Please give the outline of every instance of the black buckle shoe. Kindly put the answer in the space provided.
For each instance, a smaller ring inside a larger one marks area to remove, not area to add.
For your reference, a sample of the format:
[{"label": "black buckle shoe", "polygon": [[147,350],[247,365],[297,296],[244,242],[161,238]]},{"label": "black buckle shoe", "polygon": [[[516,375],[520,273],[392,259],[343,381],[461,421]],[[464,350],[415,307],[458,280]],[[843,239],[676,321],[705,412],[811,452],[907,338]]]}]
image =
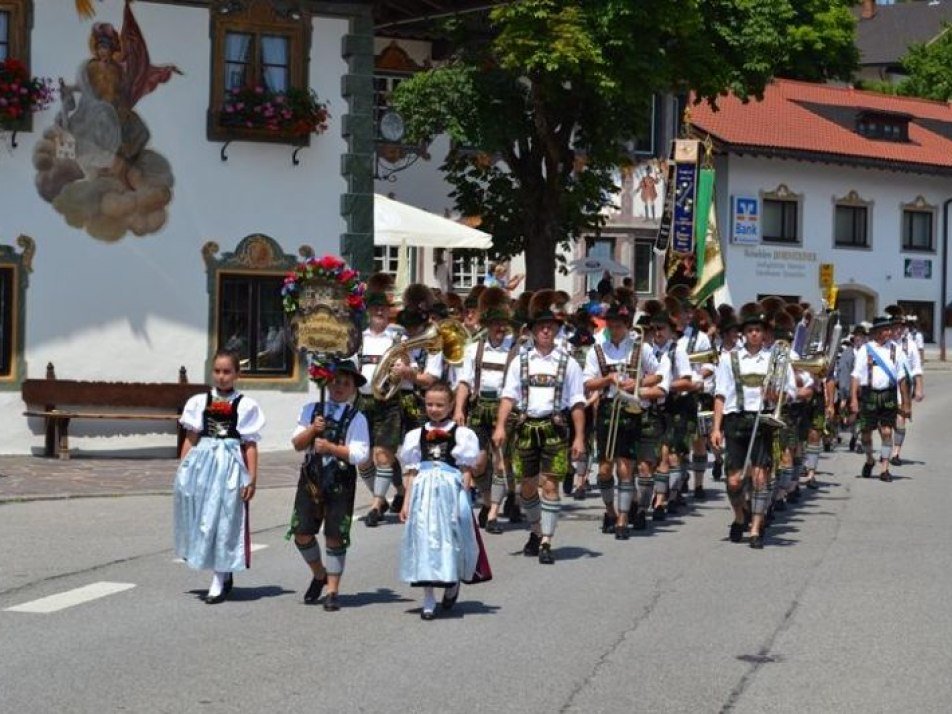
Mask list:
[{"label": "black buckle shoe", "polygon": [[634,516],[632,520],[632,529],[636,531],[641,531],[646,529],[646,515],[643,510],[639,510]]},{"label": "black buckle shoe", "polygon": [[366,527],[377,527],[382,519],[382,515],[380,511],[376,508],[372,508],[368,513],[365,519]]},{"label": "black buckle shoe", "polygon": [[882,472],[879,478],[881,482],[890,482],[892,481],[892,477],[889,471],[888,470]]},{"label": "black buckle shoe", "polygon": [[875,464],[869,462],[865,462],[863,466],[861,474],[861,478],[871,478],[873,469]]},{"label": "black buckle shoe", "polygon": [[[455,604],[458,598],[460,590],[460,585],[458,582],[454,587],[445,589],[441,604],[442,610],[451,610]],[[451,591],[455,591],[452,596],[448,595]]]},{"label": "black buckle shoe", "polygon": [[750,548],[755,549],[763,549],[764,545],[763,536],[761,535],[751,535],[749,545]]},{"label": "black buckle shoe", "polygon": [[528,557],[534,557],[540,554],[541,537],[535,533],[530,533],[529,538],[523,549],[523,554]]},{"label": "black buckle shoe", "polygon": [[425,621],[431,621],[435,619],[435,612],[431,610],[425,610],[425,609],[421,611],[421,619]]},{"label": "black buckle shoe", "polygon": [[893,456],[889,461],[890,464],[894,466],[901,466],[903,463],[902,459],[898,456]]},{"label": "black buckle shoe", "polygon": [[225,601],[227,597],[226,593],[223,590],[219,595],[212,597],[206,596],[204,603],[210,605],[214,605],[219,604]]},{"label": "black buckle shoe", "polygon": [[577,501],[584,501],[587,496],[587,491],[586,486],[582,485],[574,489],[572,495],[573,499]]},{"label": "black buckle shoe", "polygon": [[617,520],[617,517],[609,515],[607,512],[603,516],[603,520],[601,530],[603,534],[610,534],[614,533],[615,528]]},{"label": "black buckle shoe", "polygon": [[723,462],[721,461],[715,460],[712,466],[712,478],[717,481],[721,480],[723,472]]},{"label": "black buckle shoe", "polygon": [[319,579],[315,577],[312,580],[304,596],[304,604],[314,604],[319,600],[321,593],[327,582],[326,576],[323,578]]},{"label": "black buckle shoe", "polygon": [[694,499],[702,501],[706,500],[706,493],[703,486],[697,486],[694,490]]},{"label": "black buckle shoe", "polygon": [[743,523],[733,522],[730,527],[729,536],[729,540],[732,542],[737,543],[741,542],[745,531],[745,527]]},{"label": "black buckle shoe", "polygon": [[380,515],[384,514],[389,510],[398,515],[401,511],[405,501],[405,495],[403,494],[397,493],[390,504],[385,503]]},{"label": "black buckle shoe", "polygon": [[541,545],[538,555],[539,564],[553,565],[555,561],[551,549],[551,544],[547,543]]},{"label": "black buckle shoe", "polygon": [[819,488],[819,484],[815,478],[810,478],[804,483],[805,487],[815,491]]},{"label": "black buckle shoe", "polygon": [[329,592],[325,597],[323,604],[324,611],[329,612],[335,612],[340,610],[340,606],[338,596],[338,594],[334,592]]},{"label": "black buckle shoe", "polygon": [[503,529],[501,525],[497,519],[487,520],[486,527],[486,531],[491,534],[503,534]]},{"label": "black buckle shoe", "polygon": [[660,505],[653,508],[652,519],[654,521],[665,521],[667,514],[667,509],[665,505]]},{"label": "black buckle shoe", "polygon": [[616,525],[614,530],[614,534],[615,540],[629,540],[629,531],[628,526]]}]

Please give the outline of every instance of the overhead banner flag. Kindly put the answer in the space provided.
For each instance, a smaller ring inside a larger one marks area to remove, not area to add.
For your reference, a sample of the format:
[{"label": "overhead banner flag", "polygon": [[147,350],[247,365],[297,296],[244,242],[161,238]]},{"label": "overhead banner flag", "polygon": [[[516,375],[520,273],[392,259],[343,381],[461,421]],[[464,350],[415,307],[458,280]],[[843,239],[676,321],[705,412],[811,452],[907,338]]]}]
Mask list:
[{"label": "overhead banner flag", "polygon": [[713,168],[700,169],[696,199],[696,212],[697,216],[695,240],[696,252],[696,269],[697,281],[692,292],[692,301],[696,304],[700,305],[713,296],[716,291],[725,285],[726,272],[720,242],[714,198],[714,184],[715,172]]},{"label": "overhead banner flag", "polygon": [[675,143],[672,142],[667,168],[665,187],[666,192],[663,204],[663,209],[655,244],[655,252],[659,254],[666,254],[670,243],[675,195],[674,187],[676,166],[675,159]]},{"label": "overhead banner flag", "polygon": [[675,174],[671,250],[675,253],[686,254],[693,253],[695,248],[695,228],[700,142],[696,140],[678,140],[674,141]]}]

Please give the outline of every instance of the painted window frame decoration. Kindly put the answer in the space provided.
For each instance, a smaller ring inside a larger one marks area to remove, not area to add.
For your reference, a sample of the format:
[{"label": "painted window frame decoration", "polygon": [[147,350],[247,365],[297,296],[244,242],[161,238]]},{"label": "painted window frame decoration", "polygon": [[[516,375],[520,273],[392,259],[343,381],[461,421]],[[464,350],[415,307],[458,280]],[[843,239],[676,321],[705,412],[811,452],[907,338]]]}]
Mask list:
[{"label": "painted window frame decoration", "polygon": [[[832,247],[836,249],[855,250],[872,250],[873,246],[873,212],[874,202],[862,199],[856,190],[851,190],[843,197],[833,199],[832,223]],[[865,227],[864,234],[865,242],[861,244],[854,242],[841,242],[838,237],[837,226],[837,216],[840,208],[849,209],[855,212],[861,210],[865,212]]]},{"label": "painted window frame decoration", "polygon": [[242,127],[221,122],[227,99],[225,76],[226,66],[226,47],[228,34],[252,35],[255,54],[250,65],[259,69],[258,57],[261,39],[267,37],[280,37],[288,40],[288,89],[308,90],[308,72],[311,37],[311,16],[299,3],[276,3],[271,0],[212,0],[210,11],[211,56],[210,61],[210,93],[207,117],[207,138],[211,141],[247,141],[310,146],[310,134],[301,134],[262,127]]},{"label": "painted window frame decoration", "polygon": [[[256,233],[247,236],[240,241],[233,252],[227,252],[219,255],[220,246],[212,241],[206,242],[201,251],[207,268],[209,300],[208,347],[205,375],[210,379],[214,353],[219,349],[221,324],[222,288],[224,281],[231,279],[275,279],[278,307],[280,311],[280,287],[287,273],[295,267],[301,258],[306,259],[314,255],[313,248],[305,245],[300,247],[296,256],[285,253],[279,244],[271,237]],[[289,373],[242,373],[242,384],[249,389],[274,389],[288,391],[307,391],[307,374],[300,357],[293,348],[293,343],[288,339],[285,343],[290,352],[288,357],[290,368]]]},{"label": "painted window frame decoration", "polygon": [[[761,243],[773,245],[803,245],[802,230],[803,194],[794,193],[784,184],[779,184],[777,188],[771,191],[761,191],[759,195],[760,203],[760,234]],[[776,238],[767,236],[767,202],[794,204],[795,234],[792,240],[782,237]]]},{"label": "painted window frame decoration", "polygon": [[25,319],[26,297],[35,249],[35,241],[27,235],[20,235],[16,240],[16,245],[22,250],[18,253],[12,245],[0,245],[0,270],[2,274],[0,281],[0,361],[0,391],[17,391],[26,375],[25,346]]},{"label": "painted window frame decoration", "polygon": [[[937,207],[926,202],[923,196],[919,195],[913,202],[900,204],[901,227],[901,249],[903,252],[936,254],[936,245]],[[912,224],[914,220],[913,216],[927,216],[929,224],[929,247],[919,247],[912,245]]]},{"label": "painted window frame decoration", "polygon": [[[32,77],[31,60],[31,38],[33,23],[33,0],[0,0],[0,12],[6,13],[8,17],[6,56],[0,56],[0,63],[9,58],[18,59],[24,64],[28,72]],[[15,131],[33,131],[33,119],[31,111],[16,123]]]}]

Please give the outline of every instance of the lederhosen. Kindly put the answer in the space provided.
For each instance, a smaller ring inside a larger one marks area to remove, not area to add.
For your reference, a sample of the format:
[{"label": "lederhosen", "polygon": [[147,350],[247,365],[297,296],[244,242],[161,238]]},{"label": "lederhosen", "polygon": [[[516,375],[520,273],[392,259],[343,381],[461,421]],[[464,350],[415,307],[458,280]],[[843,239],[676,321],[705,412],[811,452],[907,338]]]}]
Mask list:
[{"label": "lederhosen", "polygon": [[[665,411],[667,415],[666,430],[664,441],[671,453],[684,456],[690,453],[692,440],[696,431],[698,403],[693,393],[675,393],[673,389],[668,394],[665,405]],[[684,376],[677,373],[676,355],[678,340],[674,338],[668,348],[668,353],[672,368],[672,383]],[[689,340],[688,348],[692,349],[696,339],[696,330]]]},{"label": "lederhosen", "polygon": [[[616,440],[615,458],[631,458],[638,438],[639,421],[637,416],[627,411],[623,403],[618,412],[618,430]],[[605,389],[599,401],[595,422],[596,444],[599,462],[604,460],[613,408],[614,398],[607,396],[609,390]],[[633,347],[627,361],[608,365],[602,346],[595,343],[594,348],[601,377],[606,377],[610,374],[621,372],[623,368],[634,371],[638,366],[633,362],[638,356],[638,351]]]},{"label": "lederhosen", "polygon": [[[371,446],[376,446],[396,451],[402,441],[401,424],[402,426],[400,403],[397,396],[385,401],[377,400],[372,393],[358,393],[357,409],[364,414],[368,422]],[[368,364],[379,365],[383,355],[365,355],[362,350],[359,356],[359,365],[361,369]]]},{"label": "lederhosen", "polygon": [[[737,411],[724,416],[723,426],[726,446],[725,465],[729,473],[743,469],[752,434],[757,412],[744,410],[744,378],[740,371],[738,352],[732,351],[730,356],[735,388]],[[759,424],[755,442],[751,454],[751,467],[771,468],[773,458],[774,429],[761,420]],[[747,375],[752,379],[756,379],[757,386],[762,386],[764,374]]]},{"label": "lederhosen", "polygon": [[[345,549],[350,546],[350,532],[355,499],[356,467],[345,461],[310,452],[306,457],[298,482],[291,524],[291,535],[316,535],[324,524],[325,538],[339,540]],[[358,410],[353,407],[347,405],[339,421],[328,417],[323,437],[336,445],[345,445],[347,432]],[[324,404],[316,403],[312,412],[311,423],[323,413]]]},{"label": "lederhosen", "polygon": [[[860,388],[860,405],[859,422],[861,431],[867,431],[884,426],[895,428],[899,407],[897,391],[898,374],[894,375],[895,380],[891,376],[889,386],[881,390],[876,390],[871,387],[873,380],[873,369],[875,362],[871,354],[872,346],[868,343],[866,348],[867,364],[867,378],[866,385]],[[896,343],[890,343],[889,356],[891,364],[896,366]]]},{"label": "lederhosen", "polygon": [[556,375],[540,374],[529,376],[529,352],[520,353],[521,404],[528,409],[530,387],[554,387],[553,410],[551,414],[539,417],[529,417],[524,414],[519,416],[515,434],[514,455],[512,466],[515,479],[536,476],[541,473],[563,476],[570,469],[569,448],[569,431],[565,414],[560,409],[562,400],[564,383],[569,355],[563,351],[559,352]]},{"label": "lederhosen", "polygon": [[241,439],[237,428],[238,420],[238,406],[243,396],[239,394],[234,400],[220,399],[215,399],[210,390],[207,394],[206,406],[202,414],[202,427],[199,438],[229,439]]},{"label": "lederhosen", "polygon": [[777,439],[780,452],[787,448],[792,450],[797,448],[800,443],[806,441],[808,435],[812,412],[811,407],[812,401],[796,401],[787,399],[781,408],[781,418],[785,424],[785,428],[778,430]]},{"label": "lederhosen", "polygon": [[[405,435],[416,428],[422,427],[426,421],[424,394],[419,389],[413,388],[405,389],[401,388],[398,392],[397,398],[399,402],[401,414],[401,434]],[[416,364],[419,374],[424,372],[428,355],[426,349],[418,348],[416,356],[408,355]]]},{"label": "lederhosen", "polygon": [[434,433],[441,430],[428,430],[425,425],[421,427],[420,440],[421,462],[431,461],[444,463],[454,468],[458,468],[456,461],[452,454],[456,444],[456,424],[452,428],[445,431],[445,437],[441,435],[439,437]]},{"label": "lederhosen", "polygon": [[[483,390],[482,385],[482,370],[501,371],[505,374],[518,351],[518,344],[514,341],[508,352],[506,362],[498,364],[494,363],[484,364],[483,359],[486,346],[487,338],[482,338],[477,345],[476,353],[474,359],[474,376],[470,394],[470,406],[467,422],[467,426],[475,432],[478,438],[480,450],[488,449],[495,426],[501,397],[500,391]],[[507,426],[511,428],[515,423],[516,415],[511,413]]]}]

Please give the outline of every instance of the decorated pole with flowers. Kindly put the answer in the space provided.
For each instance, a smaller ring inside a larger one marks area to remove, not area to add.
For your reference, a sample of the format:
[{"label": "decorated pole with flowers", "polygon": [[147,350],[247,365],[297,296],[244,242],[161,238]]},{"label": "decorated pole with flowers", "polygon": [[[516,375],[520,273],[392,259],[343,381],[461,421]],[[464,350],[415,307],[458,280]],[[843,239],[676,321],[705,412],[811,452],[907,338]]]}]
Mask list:
[{"label": "decorated pole with flowers", "polygon": [[310,258],[300,263],[286,276],[282,289],[283,307],[292,327],[298,349],[307,355],[308,378],[320,387],[322,404],[327,382],[333,379],[338,361],[350,358],[359,351],[363,315],[365,310],[364,287],[358,272],[348,267],[343,260],[335,256],[326,255],[320,258]]}]

